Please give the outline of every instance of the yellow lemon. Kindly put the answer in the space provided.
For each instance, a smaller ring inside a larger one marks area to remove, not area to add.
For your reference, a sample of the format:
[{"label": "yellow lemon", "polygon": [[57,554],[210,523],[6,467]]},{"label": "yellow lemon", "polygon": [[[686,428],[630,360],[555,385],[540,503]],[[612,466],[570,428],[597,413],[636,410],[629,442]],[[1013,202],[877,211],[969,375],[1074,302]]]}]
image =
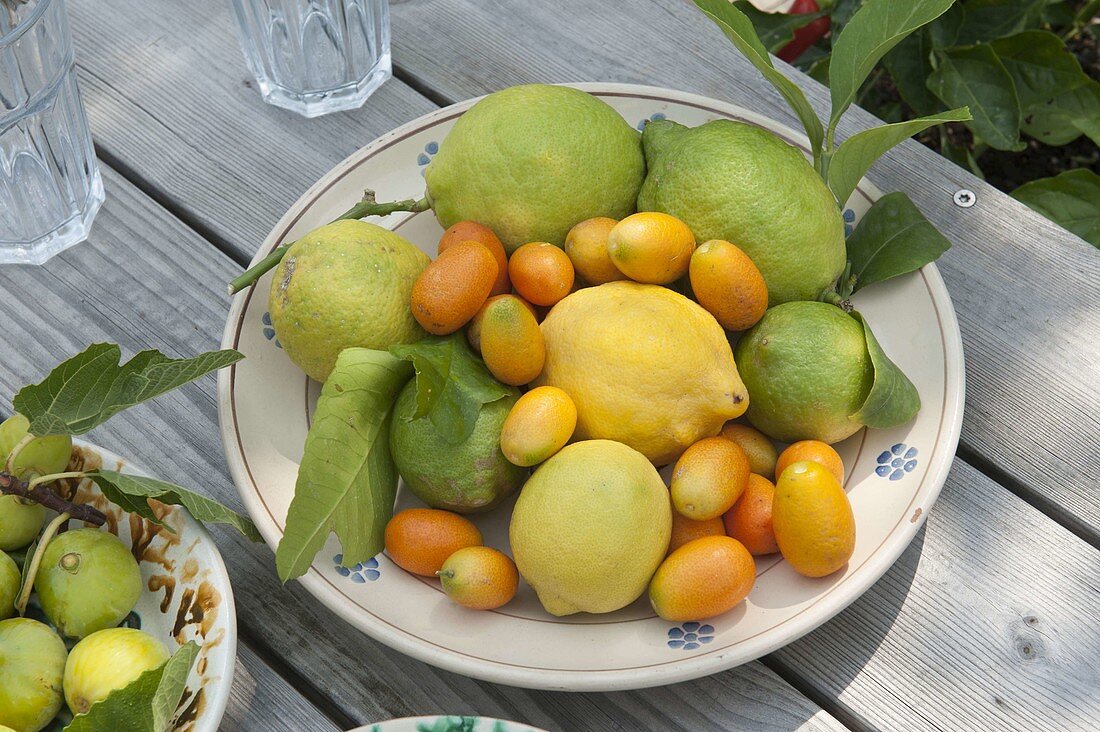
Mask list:
[{"label": "yellow lemon", "polygon": [[620,281],[580,290],[559,301],[541,325],[547,352],[544,368],[534,384],[560,387],[574,400],[578,415],[575,439],[611,439],[633,447],[659,466],[674,461],[692,442],[718,434],[724,423],[744,413],[750,398],[738,373],[725,333],[714,318],[693,301],[664,287]]}]

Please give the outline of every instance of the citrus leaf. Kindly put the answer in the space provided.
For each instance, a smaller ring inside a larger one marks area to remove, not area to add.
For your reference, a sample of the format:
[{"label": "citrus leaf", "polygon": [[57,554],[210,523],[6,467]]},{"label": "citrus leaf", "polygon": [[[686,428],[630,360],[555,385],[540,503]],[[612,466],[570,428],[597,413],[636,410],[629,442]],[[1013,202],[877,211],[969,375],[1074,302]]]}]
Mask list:
[{"label": "citrus leaf", "polygon": [[874,378],[871,388],[860,409],[850,417],[868,427],[879,429],[889,428],[906,422],[913,418],[919,411],[921,404],[919,395],[915,387],[896,364],[886,356],[863,316],[857,312],[851,312],[852,316],[861,323],[864,331],[868,352],[874,371]]},{"label": "citrus leaf", "polygon": [[715,23],[744,56],[757,68],[787,102],[803,124],[808,137],[815,162],[820,158],[824,133],[820,120],[799,87],[775,68],[769,55],[747,16],[727,0],[693,0],[694,4]]},{"label": "citrus leaf", "polygon": [[1080,168],[1064,172],[1054,177],[1028,182],[1013,191],[1011,196],[1100,249],[1100,176],[1088,169]]},{"label": "citrus leaf", "polygon": [[954,0],[909,0],[905,2],[894,0],[867,0],[840,32],[833,43],[829,74],[832,105],[828,129],[834,130],[840,118],[853,102],[860,88],[875,65],[892,49],[915,30],[937,18],[949,8]]},{"label": "citrus leaf", "polygon": [[1024,132],[1043,143],[1055,146],[1067,144],[1084,133],[1095,143],[1100,145],[1100,83],[1086,76],[1079,85],[1068,91],[1033,106],[1024,111],[1022,126]]},{"label": "citrus leaf", "polygon": [[40,383],[23,387],[13,399],[14,410],[30,419],[30,433],[39,436],[62,434],[80,435],[92,429],[124,409],[153,398],[241,359],[243,355],[233,350],[212,351],[189,359],[170,359],[156,350],[142,351],[120,366],[121,350],[116,344],[94,344],[59,365]]},{"label": "citrus leaf", "polygon": [[1030,30],[1009,37],[994,41],[991,45],[1013,80],[1021,108],[1025,110],[1031,107],[1045,103],[1052,98],[1069,91],[1085,83],[1088,79],[1075,56],[1067,49],[1063,40],[1051,32],[1042,30]]},{"label": "citrus leaf", "polygon": [[1019,139],[1021,115],[1019,102],[1012,78],[993,49],[988,44],[935,52],[939,63],[927,81],[929,88],[946,104],[956,107],[967,106],[974,118],[966,124],[977,137],[996,149],[1018,151],[1025,146]]},{"label": "citrus leaf", "polygon": [[506,397],[509,390],[492,376],[482,361],[475,356],[467,344],[464,334],[460,331],[447,336],[429,336],[415,343],[392,346],[389,352],[399,358],[411,360],[416,372],[416,408],[412,420],[427,416],[440,435],[450,444],[459,444],[465,441],[472,432],[482,405]]},{"label": "citrus leaf", "polygon": [[928,116],[892,124],[879,126],[856,133],[844,141],[834,153],[828,167],[828,183],[839,203],[844,204],[861,179],[880,156],[906,139],[928,128],[946,122],[970,120],[969,111],[964,107]]},{"label": "citrus leaf", "polygon": [[92,705],[87,713],[75,716],[70,724],[64,728],[65,732],[102,732],[106,730],[126,730],[130,732],[166,732],[171,729],[174,716],[182,698],[191,669],[194,664],[200,649],[197,643],[191,641],[181,647],[166,661],[156,668],[144,672],[128,685],[112,692],[104,699]]},{"label": "citrus leaf", "polygon": [[202,523],[226,524],[232,526],[253,541],[261,541],[261,537],[256,527],[249,519],[239,515],[216,501],[173,484],[148,477],[105,470],[95,470],[86,473],[86,477],[94,482],[108,499],[128,512],[137,514],[159,525],[164,525],[156,516],[149,503],[150,498],[169,505],[180,505],[186,508],[194,518]]},{"label": "citrus leaf", "polygon": [[932,48],[928,30],[924,29],[905,38],[893,49],[883,57],[883,63],[892,78],[900,96],[913,110],[922,115],[932,114],[943,106],[926,86],[926,79],[932,71],[930,56]]},{"label": "citrus leaf", "polygon": [[947,11],[927,26],[928,41],[932,49],[943,49],[955,46],[962,26],[965,21],[965,7],[961,2],[957,2]]},{"label": "citrus leaf", "polygon": [[330,533],[335,531],[342,545],[345,564],[354,564],[374,556],[383,549],[383,530],[392,513],[398,477],[389,449],[390,420],[396,395],[413,374],[410,364],[386,352],[353,347],[342,351],[322,388],[298,472],[294,495],[289,508],[284,535],[276,551],[276,567],[283,583],[305,574]]},{"label": "citrus leaf", "polygon": [[794,31],[799,29],[817,19],[828,15],[828,11],[823,10],[807,13],[792,14],[788,13],[769,13],[759,10],[746,0],[736,0],[735,7],[749,18],[762,44],[769,52],[774,53],[784,46],[794,38]]},{"label": "citrus leaf", "polygon": [[956,45],[969,45],[994,40],[1020,32],[1033,25],[1038,19],[1049,0],[968,0],[965,5],[965,18],[958,30],[955,40]]},{"label": "citrus leaf", "polygon": [[923,215],[904,192],[895,192],[883,196],[866,212],[846,243],[851,272],[855,277],[855,290],[913,271],[935,260],[950,247],[950,243]]}]

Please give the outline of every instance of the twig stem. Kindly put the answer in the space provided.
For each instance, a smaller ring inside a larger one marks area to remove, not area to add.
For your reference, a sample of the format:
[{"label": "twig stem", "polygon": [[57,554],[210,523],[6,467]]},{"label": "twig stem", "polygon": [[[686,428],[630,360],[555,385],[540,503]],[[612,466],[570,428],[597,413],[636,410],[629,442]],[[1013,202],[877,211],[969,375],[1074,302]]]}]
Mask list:
[{"label": "twig stem", "polygon": [[50,542],[58,532],[60,528],[70,520],[70,515],[63,511],[46,527],[38,541],[34,554],[29,563],[23,577],[19,595],[16,601],[15,606],[20,616],[24,615],[42,559],[43,554]]},{"label": "twig stem", "polygon": [[[85,504],[76,504],[62,498],[43,483],[31,485],[9,473],[0,472],[0,493],[18,496],[39,503],[49,509],[66,514],[77,520],[97,526],[103,525],[106,521],[106,516],[95,507]],[[64,473],[44,477],[54,480],[64,477],[82,477],[84,473]]]}]

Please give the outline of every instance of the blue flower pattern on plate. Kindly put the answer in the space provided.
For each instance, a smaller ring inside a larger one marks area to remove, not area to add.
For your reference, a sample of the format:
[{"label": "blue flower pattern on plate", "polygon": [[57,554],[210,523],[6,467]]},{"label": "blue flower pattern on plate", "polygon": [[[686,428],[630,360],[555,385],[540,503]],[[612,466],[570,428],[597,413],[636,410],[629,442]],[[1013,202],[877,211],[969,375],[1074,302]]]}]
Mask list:
[{"label": "blue flower pattern on plate", "polygon": [[343,566],[343,554],[338,554],[333,557],[336,572],[344,577],[349,577],[351,581],[362,585],[368,581],[377,581],[380,577],[380,568],[378,560],[374,557],[350,567]]},{"label": "blue flower pattern on plate", "polygon": [[277,348],[282,348],[281,343],[275,337],[275,331],[273,327],[271,317],[269,312],[265,311],[262,316],[263,329],[262,331],[264,336],[267,340],[272,341]]},{"label": "blue flower pattern on plate", "polygon": [[423,177],[426,166],[430,163],[432,157],[439,151],[439,143],[435,141],[430,141],[424,148],[417,158],[417,164],[421,168],[420,172]]},{"label": "blue flower pattern on plate", "polygon": [[844,227],[844,231],[845,237],[850,236],[854,230],[856,218],[855,212],[851,209],[845,209],[843,213]]},{"label": "blue flower pattern on plate", "polygon": [[713,642],[715,629],[712,625],[695,622],[686,622],[679,626],[675,626],[669,629],[667,643],[670,648],[688,651],[697,649],[702,645]]},{"label": "blue flower pattern on plate", "polygon": [[916,457],[918,453],[917,447],[910,447],[903,443],[896,443],[888,450],[882,452],[877,459],[876,475],[894,481],[901,479],[905,474],[911,472],[917,465]]},{"label": "blue flower pattern on plate", "polygon": [[635,127],[640,131],[642,131],[647,123],[647,122],[651,121],[655,121],[662,120],[666,119],[666,115],[662,112],[658,112],[651,115],[647,118],[640,121]]}]

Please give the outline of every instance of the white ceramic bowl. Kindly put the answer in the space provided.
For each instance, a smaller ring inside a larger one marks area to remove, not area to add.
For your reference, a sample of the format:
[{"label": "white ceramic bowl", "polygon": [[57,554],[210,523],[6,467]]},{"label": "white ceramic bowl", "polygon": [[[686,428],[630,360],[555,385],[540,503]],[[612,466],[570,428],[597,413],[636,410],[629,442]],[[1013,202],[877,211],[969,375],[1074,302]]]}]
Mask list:
[{"label": "white ceramic bowl", "polygon": [[[165,506],[157,510],[157,516],[173,530],[168,531],[109,502],[91,481],[62,481],[63,489],[74,493],[78,502],[93,505],[108,516],[105,527],[133,549],[134,556],[138,559],[144,586],[139,603],[123,624],[141,629],[162,641],[171,652],[192,639],[200,645],[200,651],[190,675],[173,730],[177,732],[216,732],[227,705],[234,672],[237,637],[234,601],[228,575],[218,550],[208,532],[183,507]],[[74,441],[73,462],[69,466],[79,465],[88,470],[99,467],[142,475],[149,473],[113,454],[83,441]]]},{"label": "white ceramic bowl", "polygon": [[349,732],[543,732],[542,730],[520,723],[490,718],[453,715],[455,716],[431,716],[400,718],[363,726]]},{"label": "white ceramic bowl", "polygon": [[[436,582],[407,574],[382,555],[351,569],[341,568],[339,543],[332,536],[301,583],[321,602],[367,634],[410,655],[449,670],[505,684],[566,690],[610,690],[666,684],[712,673],[752,660],[796,639],[829,619],[859,596],[889,568],[913,538],[946,479],[958,441],[963,405],[963,363],[960,337],[950,298],[934,264],[916,272],[859,292],[854,299],[888,355],[900,365],[919,390],[924,406],[914,422],[887,430],[864,430],[837,446],[846,466],[846,486],[857,520],[857,545],[847,569],[824,579],[805,579],[776,557],[759,560],[757,582],[746,603],[727,614],[698,623],[676,624],[657,619],[643,599],[617,613],[554,618],[543,611],[530,588],[524,585],[513,602],[498,611],[475,613],[447,601]],[[222,346],[241,350],[248,358],[219,373],[219,406],[222,435],[230,469],[248,510],[272,548],[280,541],[313,406],[320,388],[293,365],[281,349],[265,309],[271,274],[232,302]],[[294,204],[260,248],[256,259],[338,216],[368,188],[376,189],[379,201],[422,196],[422,172],[455,121],[476,99],[430,113],[376,140],[337,165]],[[591,83],[577,85],[611,104],[633,125],[664,117],[692,126],[717,118],[739,119],[765,127],[806,150],[805,136],[743,108],[693,94],[636,85]],[[380,220],[432,255],[442,230],[430,211],[418,215],[396,214]],[[507,550],[508,504],[476,520],[490,545]],[[863,181],[843,214],[850,227],[880,193]],[[400,491],[397,506],[417,505],[407,490]]]}]

